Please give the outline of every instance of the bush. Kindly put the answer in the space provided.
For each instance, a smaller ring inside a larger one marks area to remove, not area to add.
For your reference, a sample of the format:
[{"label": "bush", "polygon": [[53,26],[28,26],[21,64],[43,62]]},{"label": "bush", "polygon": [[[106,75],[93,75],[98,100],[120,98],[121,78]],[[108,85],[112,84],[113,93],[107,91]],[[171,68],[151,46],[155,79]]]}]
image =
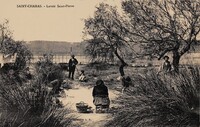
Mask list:
[{"label": "bush", "polygon": [[0,24],[0,33],[3,33],[0,36],[0,52],[4,54],[5,55],[14,55],[14,53],[17,53],[17,55],[15,63],[11,64],[8,64],[8,66],[14,68],[16,70],[22,70],[26,67],[28,62],[30,62],[31,56],[32,58],[32,54],[31,52],[25,44],[27,43],[23,41],[15,41],[13,38],[12,33],[13,35],[12,30],[9,29],[9,22],[10,21],[6,20],[1,23]]},{"label": "bush", "polygon": [[[0,82],[0,125],[3,127],[19,127],[17,126],[24,127],[65,127],[71,125],[73,120],[75,117],[70,114],[70,108],[63,108],[61,103],[51,92],[51,88],[49,88],[47,84],[52,80],[52,78],[58,79],[63,77],[62,73],[59,69],[59,67],[49,61],[44,61],[46,62],[40,63],[43,65],[37,66],[35,77],[31,80],[26,82],[20,82],[16,81],[16,78],[6,78],[6,76],[10,74],[5,73],[1,73]],[[19,77],[25,78],[23,74]],[[46,82],[43,80],[46,79]]]},{"label": "bush", "polygon": [[199,89],[200,84],[199,69],[197,68],[191,71],[187,70],[180,73],[180,75],[173,76],[165,75],[161,76],[157,76],[155,71],[148,75],[147,74],[143,75],[138,75],[134,77],[135,88],[130,88],[128,92],[117,99],[117,103],[121,106],[115,111],[117,112],[114,116],[113,120],[110,121],[107,126],[125,127],[140,126],[193,126],[195,127],[200,125],[199,120],[199,111],[198,113],[199,105],[199,93],[200,93]]},{"label": "bush", "polygon": [[29,84],[16,85],[6,84],[0,84],[0,106],[1,111],[0,122],[2,127],[15,127],[19,126],[26,127],[65,127],[71,124],[74,118],[75,117],[70,115],[70,109],[67,108],[65,109],[61,107],[61,103],[58,103],[54,101],[54,97],[49,94],[49,91],[45,84],[41,84],[40,80],[37,80],[33,81]]},{"label": "bush", "polygon": [[44,112],[39,116],[33,115],[23,111],[14,112],[4,113],[1,114],[0,119],[1,127],[38,127],[67,127],[71,125],[74,118],[74,116],[73,115],[69,115],[69,109],[56,109],[52,108],[45,112]]},{"label": "bush", "polygon": [[44,56],[44,58],[37,63],[36,66],[36,74],[38,74],[38,75],[44,83],[48,84],[50,82],[56,79],[63,79],[63,74],[64,76],[62,69],[59,65],[53,63],[49,57],[50,56]]}]

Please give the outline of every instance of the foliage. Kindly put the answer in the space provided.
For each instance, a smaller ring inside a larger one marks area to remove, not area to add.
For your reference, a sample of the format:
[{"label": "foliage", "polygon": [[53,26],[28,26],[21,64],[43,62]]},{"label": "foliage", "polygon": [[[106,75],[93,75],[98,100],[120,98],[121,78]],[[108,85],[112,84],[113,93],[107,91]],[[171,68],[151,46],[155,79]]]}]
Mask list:
[{"label": "foliage", "polygon": [[122,2],[122,6],[125,12],[130,18],[130,24],[126,27],[127,33],[129,37],[133,38],[133,43],[140,43],[145,55],[158,56],[160,60],[166,53],[171,52],[173,59],[173,65],[178,72],[178,67],[181,56],[191,50],[192,45],[197,44],[197,37],[200,31],[200,1],[198,0],[166,0],[127,0]]},{"label": "foliage", "polygon": [[65,127],[71,124],[71,123],[74,118],[74,116],[70,115],[70,109],[67,108],[65,109],[62,108],[62,104],[50,93],[51,89],[46,86],[42,81],[39,76],[35,76],[37,77],[29,83],[24,83],[24,81],[21,85],[15,84],[8,84],[10,83],[3,80],[0,81],[0,107],[1,111],[0,122],[2,127],[13,127],[17,126],[28,127],[26,126],[33,127],[54,127],[58,126],[61,127]]},{"label": "foliage", "polygon": [[19,127],[17,126],[24,127],[54,127],[58,126],[61,127],[65,127],[71,125],[74,116],[70,115],[70,108],[63,108],[61,103],[56,97],[52,95],[51,90],[46,84],[55,79],[62,79],[63,74],[59,66],[56,65],[51,62],[51,57],[44,56],[44,61],[42,60],[37,63],[36,68],[35,76],[32,80],[28,80],[26,76],[26,71],[27,63],[31,58],[32,54],[24,44],[26,42],[14,41],[12,38],[12,33],[9,29],[8,25],[8,21],[6,21],[0,25],[0,30],[1,34],[0,39],[0,51],[5,55],[11,55],[17,52],[17,58],[15,64],[5,64],[3,68],[1,69],[0,74],[0,119],[1,127]]},{"label": "foliage", "polygon": [[180,73],[180,75],[173,76],[165,75],[161,76],[157,76],[155,72],[152,72],[152,74],[141,74],[135,76],[134,80],[135,88],[131,87],[126,93],[117,99],[118,104],[120,104],[120,108],[116,111],[117,113],[113,115],[114,119],[109,122],[108,126],[124,127],[141,126],[195,126],[195,127],[200,125],[199,120],[199,97],[200,99],[199,92],[200,94],[199,85],[200,87],[199,80],[200,80],[199,75],[199,67],[191,71],[188,70]]},{"label": "foliage", "polygon": [[41,58],[41,60],[37,63],[36,64],[36,73],[39,74],[37,75],[41,77],[41,79],[44,83],[48,83],[56,79],[61,79],[62,81],[63,77],[63,73],[61,67],[59,65],[55,64],[52,62],[52,58],[51,54],[45,54],[43,58]]},{"label": "foliage", "polygon": [[16,68],[18,70],[22,70],[26,68],[28,63],[29,63],[31,59],[33,54],[31,52],[28,48],[29,47],[25,46],[25,42],[21,41],[16,41],[18,42],[15,42],[16,51],[17,55],[16,62],[14,64],[14,68]]},{"label": "foliage", "polygon": [[172,1],[170,0],[126,0],[122,2],[122,7],[124,11],[123,15],[119,14],[116,8],[103,3],[98,6],[93,18],[89,18],[85,20],[85,34],[92,37],[88,44],[87,53],[94,58],[98,58],[99,54],[101,54],[101,57],[106,57],[106,52],[111,52],[117,56],[123,63],[123,60],[117,52],[124,46],[131,48],[134,53],[138,58],[138,54],[133,51],[134,45],[140,45],[140,48],[144,50],[141,55],[147,55],[157,57],[160,59],[167,53],[172,53],[172,57],[173,59],[172,63],[176,72],[178,72],[179,68],[179,62],[182,55],[190,51],[192,46],[198,43],[197,36],[199,36],[200,28],[200,2],[197,0],[187,0],[189,1],[177,0]]},{"label": "foliage", "polygon": [[88,41],[88,45],[86,49],[86,53],[90,55],[93,59],[97,59],[103,61],[107,61],[107,59],[113,59],[114,53],[122,62],[123,63],[124,61],[118,52],[120,51],[122,54],[122,48],[126,48],[125,47],[127,40],[123,39],[126,37],[126,33],[124,32],[122,20],[122,16],[118,13],[116,8],[108,5],[108,4],[101,3],[100,5],[96,7],[97,10],[95,11],[94,16],[93,18],[89,18],[85,20],[85,27],[84,29],[85,35],[92,37],[92,39]]},{"label": "foliage", "polygon": [[0,24],[0,33],[1,31],[0,40],[0,52],[4,54],[5,55],[14,55],[12,54],[17,53],[16,63],[15,61],[14,65],[9,64],[9,67],[7,68],[11,67],[16,70],[23,70],[26,66],[27,62],[29,62],[32,56],[32,54],[29,49],[25,46],[25,42],[21,41],[15,41],[12,36],[12,32],[10,31],[9,26],[8,27],[9,22],[7,19],[4,23]]},{"label": "foliage", "polygon": [[[88,40],[87,47],[86,45],[85,51],[87,55],[89,55],[92,59],[91,58],[92,62],[105,62],[103,63],[109,62],[113,62],[114,60],[114,56],[113,52],[110,51],[109,46],[107,49],[104,42],[103,44],[103,40],[97,39],[91,39],[93,40]],[[105,48],[102,48],[103,47]]]},{"label": "foliage", "polygon": [[75,117],[73,115],[69,115],[69,109],[57,109],[52,107],[52,108],[45,112],[44,112],[39,116],[37,116],[33,114],[31,114],[25,111],[21,111],[19,110],[16,112],[12,112],[2,113],[0,117],[0,121],[1,125],[0,126],[3,127],[19,127],[17,126],[24,127],[67,127],[71,126],[72,122],[73,121]]}]

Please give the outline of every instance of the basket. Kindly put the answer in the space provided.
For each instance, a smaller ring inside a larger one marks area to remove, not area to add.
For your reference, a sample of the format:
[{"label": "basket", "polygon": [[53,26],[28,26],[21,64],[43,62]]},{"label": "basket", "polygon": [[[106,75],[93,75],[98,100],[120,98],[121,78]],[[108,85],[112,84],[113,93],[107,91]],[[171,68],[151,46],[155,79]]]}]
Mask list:
[{"label": "basket", "polygon": [[88,106],[88,104],[84,102],[78,102],[80,103],[76,103],[76,107],[78,112],[81,113],[88,113],[92,112],[91,108],[93,107]]}]

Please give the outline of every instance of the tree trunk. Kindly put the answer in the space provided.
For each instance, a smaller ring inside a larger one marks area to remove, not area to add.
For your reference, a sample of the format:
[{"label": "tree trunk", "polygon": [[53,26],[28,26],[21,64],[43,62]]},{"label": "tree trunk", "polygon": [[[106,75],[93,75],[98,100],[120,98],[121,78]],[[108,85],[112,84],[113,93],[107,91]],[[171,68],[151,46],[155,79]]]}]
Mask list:
[{"label": "tree trunk", "polygon": [[179,67],[180,57],[181,57],[177,51],[173,51],[173,58],[172,65],[174,69],[174,72],[179,73]]},{"label": "tree trunk", "polygon": [[121,64],[119,68],[120,75],[123,76],[125,75],[124,71],[124,67],[128,65],[122,58],[119,54],[118,55],[117,48],[114,53],[115,53],[115,54],[118,58],[120,60]]}]

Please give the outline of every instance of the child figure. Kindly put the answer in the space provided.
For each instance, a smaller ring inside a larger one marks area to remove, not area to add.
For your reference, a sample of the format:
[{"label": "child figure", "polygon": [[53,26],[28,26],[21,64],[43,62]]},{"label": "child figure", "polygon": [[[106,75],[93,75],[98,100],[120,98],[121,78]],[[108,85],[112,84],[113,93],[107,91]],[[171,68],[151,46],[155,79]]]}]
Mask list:
[{"label": "child figure", "polygon": [[125,90],[131,85],[132,85],[132,81],[130,77],[128,75],[127,77],[123,76],[122,79],[122,83],[123,89],[122,87],[122,92],[123,94]]},{"label": "child figure", "polygon": [[79,81],[84,82],[86,81],[86,77],[84,71],[85,70],[81,70],[81,75],[80,73]]}]

